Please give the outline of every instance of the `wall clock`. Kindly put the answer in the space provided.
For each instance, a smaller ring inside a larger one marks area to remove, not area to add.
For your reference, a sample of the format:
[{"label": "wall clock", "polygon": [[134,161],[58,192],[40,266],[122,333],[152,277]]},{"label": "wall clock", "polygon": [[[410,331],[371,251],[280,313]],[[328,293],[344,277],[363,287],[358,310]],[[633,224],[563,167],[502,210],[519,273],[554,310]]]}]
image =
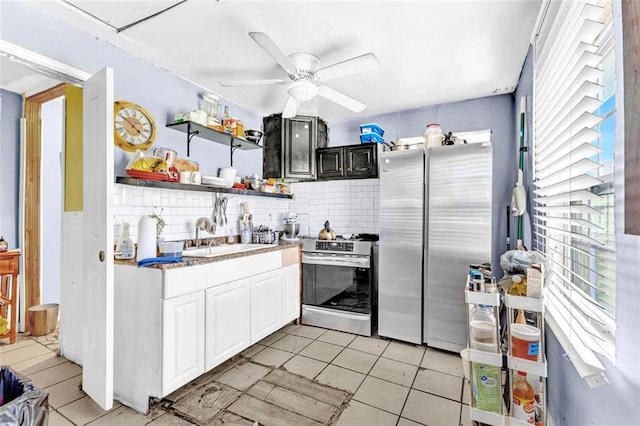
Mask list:
[{"label": "wall clock", "polygon": [[151,115],[142,106],[126,101],[116,101],[114,104],[114,143],[122,149],[127,151],[146,150],[153,144],[156,134],[156,129],[154,121]]}]

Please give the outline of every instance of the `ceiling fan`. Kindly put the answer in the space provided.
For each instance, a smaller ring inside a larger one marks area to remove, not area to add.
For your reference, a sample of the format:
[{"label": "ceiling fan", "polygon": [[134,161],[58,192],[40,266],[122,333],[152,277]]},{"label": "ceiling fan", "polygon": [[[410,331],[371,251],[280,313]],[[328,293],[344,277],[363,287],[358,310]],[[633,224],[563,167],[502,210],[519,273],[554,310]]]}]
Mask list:
[{"label": "ceiling fan", "polygon": [[320,67],[320,60],[317,56],[307,52],[298,52],[286,55],[266,33],[256,32],[250,32],[249,36],[277,62],[287,73],[290,81],[279,79],[233,80],[227,81],[219,81],[220,85],[224,87],[254,86],[265,85],[280,85],[287,84],[288,99],[284,108],[283,117],[288,118],[295,116],[301,102],[306,102],[318,95],[336,103],[354,112],[361,112],[366,107],[364,103],[324,85],[316,85],[313,81],[328,81],[379,67],[379,61],[373,53],[368,53],[355,57],[324,67]]}]

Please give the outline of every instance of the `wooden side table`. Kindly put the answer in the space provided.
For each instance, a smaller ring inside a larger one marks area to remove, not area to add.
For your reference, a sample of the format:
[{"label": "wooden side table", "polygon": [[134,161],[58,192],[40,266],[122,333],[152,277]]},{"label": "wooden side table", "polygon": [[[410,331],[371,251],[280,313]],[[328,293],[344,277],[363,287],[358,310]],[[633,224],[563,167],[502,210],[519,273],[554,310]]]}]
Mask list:
[{"label": "wooden side table", "polygon": [[[4,338],[8,336],[12,345],[16,340],[17,316],[18,305],[17,298],[18,279],[19,269],[19,262],[20,250],[11,250],[9,251],[0,253],[0,315],[9,320],[10,324],[8,332],[0,336],[0,338]],[[7,312],[10,312],[10,319],[7,315]]]}]

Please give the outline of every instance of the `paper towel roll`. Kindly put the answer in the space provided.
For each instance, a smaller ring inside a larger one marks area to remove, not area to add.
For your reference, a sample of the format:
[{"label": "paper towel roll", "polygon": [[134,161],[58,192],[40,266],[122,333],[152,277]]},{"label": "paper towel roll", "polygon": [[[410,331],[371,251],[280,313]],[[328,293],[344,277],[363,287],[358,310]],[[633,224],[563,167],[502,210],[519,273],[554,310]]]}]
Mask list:
[{"label": "paper towel roll", "polygon": [[140,220],[138,226],[138,236],[137,259],[139,261],[144,259],[156,257],[156,219],[144,215]]}]

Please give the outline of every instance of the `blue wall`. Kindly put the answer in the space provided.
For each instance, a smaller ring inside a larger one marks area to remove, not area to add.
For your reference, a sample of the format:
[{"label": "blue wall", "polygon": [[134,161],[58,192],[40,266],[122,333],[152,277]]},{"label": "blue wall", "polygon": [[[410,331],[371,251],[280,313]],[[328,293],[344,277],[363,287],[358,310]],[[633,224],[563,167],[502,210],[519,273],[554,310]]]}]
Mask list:
[{"label": "blue wall", "polygon": [[22,114],[22,99],[20,95],[0,89],[0,233],[7,242],[10,248],[19,248],[17,215],[18,209],[19,177],[19,121]]},{"label": "blue wall", "polygon": [[492,263],[497,275],[502,275],[499,265],[499,257],[506,249],[506,206],[511,204],[511,193],[515,181],[517,165],[515,161],[516,157],[518,140],[516,136],[516,126],[513,94],[509,94],[425,107],[382,115],[365,117],[353,120],[331,123],[330,134],[330,146],[337,146],[355,144],[359,143],[360,124],[375,122],[385,130],[384,138],[388,141],[395,141],[399,138],[422,136],[427,124],[436,122],[440,124],[444,132],[452,131],[457,132],[491,129],[493,150],[493,252]]},{"label": "blue wall", "polygon": [[[193,110],[198,107],[203,89],[160,68],[135,57],[60,20],[50,17],[26,2],[1,2],[2,12],[0,16],[1,38],[87,72],[94,73],[106,66],[113,68],[115,77],[115,99],[132,101],[145,107],[155,119],[158,132],[153,148],[168,147],[177,151],[180,157],[186,158],[186,134],[164,127],[167,123],[172,122],[176,113]],[[199,161],[203,175],[217,175],[218,167],[229,167],[229,149],[221,145],[195,137],[191,145],[191,158]],[[236,151],[233,164],[241,175],[256,173],[261,174],[262,150]],[[245,122],[245,128],[261,128],[261,117],[221,98],[222,103],[230,106],[230,114]],[[116,175],[123,175],[130,154],[114,147],[116,170]]]}]

